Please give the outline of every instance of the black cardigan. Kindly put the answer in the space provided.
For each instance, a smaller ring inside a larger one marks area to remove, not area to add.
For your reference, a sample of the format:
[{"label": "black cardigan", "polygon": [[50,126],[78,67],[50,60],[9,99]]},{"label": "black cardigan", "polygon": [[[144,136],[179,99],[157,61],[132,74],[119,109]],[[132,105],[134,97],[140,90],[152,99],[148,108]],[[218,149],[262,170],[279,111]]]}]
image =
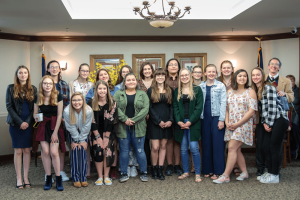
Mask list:
[{"label": "black cardigan", "polygon": [[23,100],[19,98],[17,99],[15,99],[13,93],[14,93],[13,88],[14,88],[14,84],[9,84],[11,85],[8,85],[6,93],[6,106],[8,113],[7,119],[6,123],[11,125],[12,126],[16,126],[20,127],[23,122],[25,122],[29,125],[32,123],[33,119],[34,102],[35,104],[37,100],[37,91],[36,87],[32,85],[32,87],[34,91],[34,97],[33,101],[29,102],[29,108],[31,111],[31,112],[25,121],[23,121],[20,117],[20,116],[22,113],[22,106]]}]

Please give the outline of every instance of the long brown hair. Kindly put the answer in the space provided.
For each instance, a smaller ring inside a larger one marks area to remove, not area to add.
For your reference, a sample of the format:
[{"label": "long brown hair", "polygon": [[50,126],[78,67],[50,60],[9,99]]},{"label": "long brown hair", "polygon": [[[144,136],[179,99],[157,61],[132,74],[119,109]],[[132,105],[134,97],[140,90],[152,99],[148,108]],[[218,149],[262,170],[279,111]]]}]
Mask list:
[{"label": "long brown hair", "polygon": [[140,77],[143,81],[145,78],[145,77],[143,73],[144,69],[145,66],[149,65],[152,71],[151,78],[153,78],[154,70],[154,69],[151,63],[149,62],[145,62],[141,65],[140,70]]},{"label": "long brown hair", "polygon": [[43,91],[44,91],[43,88],[43,81],[47,78],[51,79],[52,83],[53,83],[53,87],[51,91],[49,103],[49,105],[53,106],[57,106],[58,105],[57,100],[57,96],[59,93],[60,92],[56,90],[56,88],[55,83],[52,77],[48,75],[45,75],[41,80],[39,84],[38,98],[37,105],[40,106],[44,104],[45,98]]},{"label": "long brown hair", "polygon": [[221,82],[224,83],[224,77],[222,71],[222,65],[227,63],[231,65],[232,69],[231,80],[231,84],[233,81],[234,68],[232,62],[228,60],[226,60],[222,62],[220,66],[220,71],[221,75],[220,76],[221,78]]},{"label": "long brown hair", "polygon": [[113,106],[114,106],[114,99],[111,95],[109,90],[108,83],[104,81],[100,80],[96,82],[94,96],[92,103],[92,107],[93,111],[100,111],[98,104],[99,99],[97,91],[98,90],[98,86],[101,85],[101,84],[106,86],[107,90],[107,101],[109,104],[109,111],[111,111]]},{"label": "long brown hair", "polygon": [[[58,61],[54,60],[50,61],[47,65],[47,69],[45,75],[50,75],[51,77],[51,73],[47,70],[50,70],[50,65],[53,63],[57,63],[59,67],[60,70],[61,68],[60,67],[60,63]],[[58,83],[62,80],[61,71],[60,71],[58,75]]]},{"label": "long brown hair", "polygon": [[189,91],[188,98],[191,100],[193,100],[194,96],[195,96],[193,88],[193,82],[192,78],[191,73],[188,69],[184,68],[180,70],[179,75],[178,82],[179,80],[178,87],[178,93],[177,97],[178,103],[182,95],[182,87],[181,76],[180,78],[182,71],[186,71],[185,70],[189,73],[190,78],[189,87]]},{"label": "long brown hair", "polygon": [[[254,90],[257,94],[258,100],[260,101],[262,97],[262,95],[265,85],[271,85],[269,86],[273,85],[271,84],[267,81],[265,81],[265,75],[264,70],[258,67],[256,67],[252,69],[251,74],[251,79],[252,83],[251,84],[251,88],[254,89]],[[255,70],[259,70],[261,72],[262,76],[261,84],[260,85],[258,89],[255,83],[253,83],[252,78],[252,72]]]},{"label": "long brown hair", "polygon": [[[90,72],[90,67],[87,63],[83,63],[79,66],[79,70],[77,71],[80,71],[83,66],[88,66]],[[89,77],[88,78],[87,76],[86,81],[89,81]],[[79,73],[77,79],[80,77]]]},{"label": "long brown hair", "polygon": [[118,77],[116,84],[117,85],[121,83],[122,83],[124,78],[122,76],[122,72],[123,68],[128,68],[129,69],[129,73],[132,73],[132,69],[131,68],[129,65],[126,65],[122,66],[122,67],[119,72]]},{"label": "long brown hair", "polygon": [[161,68],[159,68],[155,70],[154,74],[154,78],[151,85],[152,90],[150,100],[154,103],[158,103],[160,100],[160,95],[159,90],[156,79],[156,76],[161,75],[165,75],[165,80],[163,86],[164,84],[164,89],[166,92],[164,94],[165,98],[167,98],[167,102],[168,104],[172,104],[172,91],[170,87],[168,85],[166,80],[167,76],[167,72],[163,69]]},{"label": "long brown hair", "polygon": [[111,78],[109,73],[107,69],[103,68],[99,69],[101,70],[98,70],[96,77],[96,81],[97,83],[100,79],[99,80],[99,75],[101,71],[105,71],[108,75],[109,79],[108,80],[108,85],[110,90],[113,91],[114,91],[115,87],[114,86],[111,82]]},{"label": "long brown hair", "polygon": [[72,100],[74,96],[80,96],[83,102],[82,106],[81,110],[82,108],[82,115],[83,123],[87,122],[86,121],[86,117],[87,109],[89,108],[86,104],[85,99],[82,94],[83,93],[78,92],[74,92],[76,93],[73,93],[70,99],[71,105],[70,104],[69,108],[70,124],[76,124],[76,119],[75,112],[76,112],[72,104]]},{"label": "long brown hair", "polygon": [[[27,67],[23,65],[22,65],[18,67],[15,73],[14,81],[13,94],[14,98],[16,99],[20,98],[23,99],[23,94],[25,94],[25,97],[27,101],[32,102],[34,98],[34,90],[31,84],[31,80],[29,71]],[[28,74],[28,77],[24,86],[22,86],[18,78],[18,71],[23,68],[27,70]]]}]

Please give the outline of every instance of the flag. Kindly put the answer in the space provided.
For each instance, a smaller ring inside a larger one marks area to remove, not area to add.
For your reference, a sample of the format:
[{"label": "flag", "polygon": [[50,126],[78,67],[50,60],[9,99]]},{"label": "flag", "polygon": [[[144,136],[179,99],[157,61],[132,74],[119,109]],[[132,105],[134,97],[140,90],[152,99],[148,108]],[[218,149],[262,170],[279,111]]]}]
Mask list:
[{"label": "flag", "polygon": [[46,58],[44,54],[42,54],[42,76],[44,76],[46,72],[46,63],[45,65],[46,61]]},{"label": "flag", "polygon": [[263,68],[263,59],[262,54],[262,50],[261,46],[258,50],[258,56],[257,67],[261,68],[262,70]]}]

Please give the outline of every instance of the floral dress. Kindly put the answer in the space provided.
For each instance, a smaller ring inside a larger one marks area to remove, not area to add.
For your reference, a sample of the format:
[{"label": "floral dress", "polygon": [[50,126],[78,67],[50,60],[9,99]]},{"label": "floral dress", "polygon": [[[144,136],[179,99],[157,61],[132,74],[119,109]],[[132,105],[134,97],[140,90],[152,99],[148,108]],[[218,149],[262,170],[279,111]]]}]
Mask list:
[{"label": "floral dress", "polygon": [[[229,111],[229,123],[232,124],[236,123],[243,118],[250,108],[256,111],[258,110],[257,102],[258,101],[250,97],[250,92],[251,88],[248,88],[246,91],[239,95],[235,94],[234,93],[232,89],[228,91],[227,100],[227,104]],[[253,117],[251,117],[247,122],[233,131],[230,131],[227,127],[226,129],[224,138],[225,142],[233,139],[244,143],[251,146],[253,145]]]},{"label": "floral dress", "polygon": [[83,84],[84,83],[79,83],[77,79],[73,81],[72,86],[72,93],[78,92],[82,93],[85,98],[91,88],[93,87],[93,83],[89,81],[87,81],[87,82]]}]

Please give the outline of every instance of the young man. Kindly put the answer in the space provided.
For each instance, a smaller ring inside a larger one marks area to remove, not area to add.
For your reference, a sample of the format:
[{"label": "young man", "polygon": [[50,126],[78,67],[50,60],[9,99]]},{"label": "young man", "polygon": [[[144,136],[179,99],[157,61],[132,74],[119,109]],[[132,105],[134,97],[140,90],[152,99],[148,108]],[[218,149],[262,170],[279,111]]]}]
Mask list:
[{"label": "young man", "polygon": [[[179,176],[184,173],[180,165],[181,156],[181,152],[180,143],[174,140],[174,137],[168,141],[167,146],[167,153],[166,151],[167,159],[167,163],[168,165],[164,174],[171,177],[174,172]],[[168,73],[168,77],[166,77],[167,82],[170,87],[174,90],[178,87],[178,75],[180,70],[180,66],[179,62],[175,59],[171,59],[167,62],[166,69]],[[175,161],[175,165],[173,169],[173,151],[174,153]]]},{"label": "young man", "polygon": [[[275,86],[277,90],[277,94],[280,96],[285,96],[287,99],[288,103],[290,103],[294,101],[294,94],[292,90],[291,80],[279,75],[279,71],[281,68],[281,61],[277,58],[272,58],[268,63],[269,74],[266,78],[266,80]],[[266,166],[265,165],[265,160],[264,156],[260,155],[260,151],[256,151],[257,172],[256,174],[257,176],[261,176],[264,172]],[[257,146],[262,144],[257,143]],[[258,134],[257,137],[261,137]],[[261,141],[263,140],[259,140],[257,141]]]}]

